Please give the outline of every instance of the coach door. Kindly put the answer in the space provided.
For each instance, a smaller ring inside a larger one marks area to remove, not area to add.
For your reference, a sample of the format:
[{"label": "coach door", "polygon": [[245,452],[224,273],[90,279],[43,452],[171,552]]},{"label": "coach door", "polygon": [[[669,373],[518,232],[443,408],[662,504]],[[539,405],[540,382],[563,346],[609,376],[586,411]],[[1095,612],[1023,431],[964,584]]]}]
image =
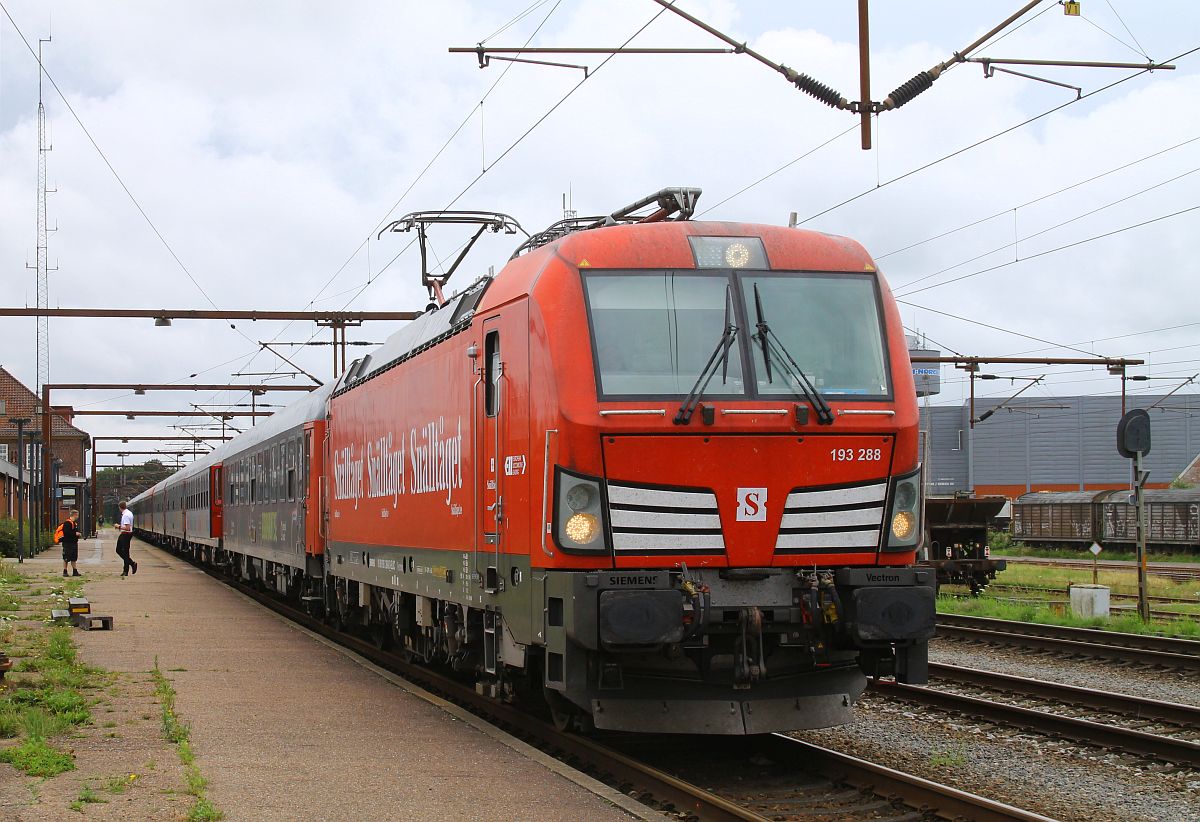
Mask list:
[{"label": "coach door", "polygon": [[323,472],[324,460],[324,426],[310,423],[305,426],[302,444],[301,467],[299,472],[301,492],[303,497],[305,555],[319,559],[324,552],[326,531]]},{"label": "coach door", "polygon": [[216,539],[221,539],[223,532],[223,466],[219,465],[211,468],[209,489],[210,511],[210,537]]},{"label": "coach door", "polygon": [[478,403],[479,415],[476,426],[479,436],[477,447],[480,489],[477,498],[479,507],[478,520],[480,531],[480,563],[483,567],[485,590],[491,593],[498,591],[501,585],[500,566],[501,538],[504,522],[504,502],[502,482],[500,437],[504,412],[503,381],[504,363],[501,350],[500,318],[496,317],[484,321],[484,334],[481,397]]}]

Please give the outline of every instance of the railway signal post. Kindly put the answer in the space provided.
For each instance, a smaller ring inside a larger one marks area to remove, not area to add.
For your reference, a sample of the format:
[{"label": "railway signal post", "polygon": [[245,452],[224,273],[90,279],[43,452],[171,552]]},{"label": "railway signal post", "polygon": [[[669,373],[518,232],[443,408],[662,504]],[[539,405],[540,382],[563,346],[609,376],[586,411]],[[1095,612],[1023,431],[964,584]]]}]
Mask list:
[{"label": "railway signal post", "polygon": [[1143,622],[1150,622],[1146,547],[1146,518],[1144,502],[1144,488],[1149,473],[1142,470],[1142,457],[1151,450],[1151,426],[1148,412],[1140,408],[1126,413],[1119,422],[1117,430],[1117,448],[1121,456],[1134,460],[1136,532],[1138,577],[1138,611]]}]

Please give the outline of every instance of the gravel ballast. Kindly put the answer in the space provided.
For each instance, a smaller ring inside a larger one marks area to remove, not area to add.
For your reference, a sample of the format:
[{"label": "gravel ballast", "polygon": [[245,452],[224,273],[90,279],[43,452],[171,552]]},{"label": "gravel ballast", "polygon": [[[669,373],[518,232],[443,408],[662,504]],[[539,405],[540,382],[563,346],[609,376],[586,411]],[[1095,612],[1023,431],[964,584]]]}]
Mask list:
[{"label": "gravel ballast", "polygon": [[[1190,822],[1200,818],[1200,772],[1130,754],[1106,750],[912,705],[869,693],[858,703],[856,721],[844,727],[794,733],[799,738],[1068,822],[1097,822],[1115,819],[1163,822]],[[931,646],[932,661],[1196,705],[1200,705],[1200,687],[1186,672],[1153,670],[1093,660],[1066,659],[1008,649],[936,640]]]}]

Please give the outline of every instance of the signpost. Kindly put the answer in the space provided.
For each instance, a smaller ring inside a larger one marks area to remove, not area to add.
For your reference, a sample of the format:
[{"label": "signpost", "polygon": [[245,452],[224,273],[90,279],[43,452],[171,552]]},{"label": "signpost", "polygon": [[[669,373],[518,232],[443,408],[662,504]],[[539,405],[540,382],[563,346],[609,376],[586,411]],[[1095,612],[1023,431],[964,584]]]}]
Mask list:
[{"label": "signpost", "polygon": [[1151,450],[1151,427],[1149,413],[1142,409],[1133,409],[1121,418],[1117,428],[1117,448],[1120,455],[1134,461],[1135,507],[1138,575],[1138,612],[1144,623],[1150,621],[1146,548],[1146,526],[1144,498],[1144,487],[1150,473],[1142,470],[1142,457]]},{"label": "signpost", "polygon": [[1097,542],[1093,542],[1089,549],[1092,554],[1093,552],[1093,585],[1098,585],[1098,568],[1097,563],[1098,557],[1102,550],[1102,547]]}]

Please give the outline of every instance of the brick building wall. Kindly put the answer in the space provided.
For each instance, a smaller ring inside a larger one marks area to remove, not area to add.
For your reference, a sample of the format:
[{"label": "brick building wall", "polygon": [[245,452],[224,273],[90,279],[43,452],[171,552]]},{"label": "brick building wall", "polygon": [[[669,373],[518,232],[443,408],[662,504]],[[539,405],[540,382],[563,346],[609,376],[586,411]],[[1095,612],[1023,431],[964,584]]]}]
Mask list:
[{"label": "brick building wall", "polygon": [[[0,416],[0,457],[6,457],[9,462],[16,463],[21,457],[18,453],[18,427],[9,420],[22,417],[31,421],[24,426],[27,455],[30,435],[41,436],[41,399],[4,368],[0,366],[0,400],[4,403],[5,413]],[[62,460],[60,475],[85,476],[88,463],[87,452],[91,446],[90,436],[72,424],[73,410],[69,407],[55,407],[52,416],[52,448],[45,461],[49,471],[54,459]],[[57,522],[66,516],[66,509],[55,511],[52,518]],[[0,512],[7,512],[10,506],[5,502],[0,502]],[[29,464],[26,460],[26,471]]]}]

